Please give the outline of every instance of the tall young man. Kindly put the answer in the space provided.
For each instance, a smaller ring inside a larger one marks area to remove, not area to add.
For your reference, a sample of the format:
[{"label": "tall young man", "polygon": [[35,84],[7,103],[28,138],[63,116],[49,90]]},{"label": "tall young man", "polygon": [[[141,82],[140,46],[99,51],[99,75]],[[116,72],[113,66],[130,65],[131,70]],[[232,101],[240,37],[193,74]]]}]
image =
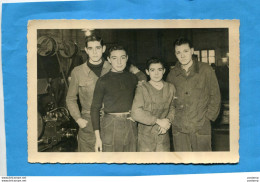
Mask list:
[{"label": "tall young man", "polygon": [[189,40],[183,38],[179,38],[174,42],[175,54],[178,60],[175,67],[170,72],[167,77],[167,81],[173,84],[176,88],[175,111],[175,118],[172,125],[172,130],[174,150],[177,151],[211,151],[211,121],[214,121],[218,116],[220,108],[220,94],[218,82],[214,71],[208,64],[197,61],[199,60],[192,59],[193,51],[193,47]]},{"label": "tall young man", "polygon": [[[124,71],[128,58],[126,50],[121,46],[113,46],[109,51],[108,60],[111,64],[112,68],[110,72],[103,76],[98,79],[95,90],[92,104],[91,109],[91,118],[95,132],[96,136],[96,144],[95,151],[112,152],[132,152],[136,151],[137,139],[137,132],[136,123],[129,119],[130,115],[129,111],[131,110],[133,100],[136,87],[138,81],[136,76],[128,71]],[[104,103],[104,109],[105,115],[100,122],[100,110]]]},{"label": "tall young man", "polygon": [[[90,114],[90,110],[93,97],[94,88],[99,77],[107,73],[111,69],[111,65],[101,57],[104,53],[106,48],[101,38],[92,34],[91,36],[86,37],[85,44],[85,50],[89,58],[86,63],[83,64],[74,68],[71,74],[71,79],[66,99],[67,105],[71,115],[78,124],[79,125],[78,140],[78,152],[95,152],[95,136],[92,125]],[[78,95],[81,107],[81,113],[79,107],[77,102],[77,97]]]}]

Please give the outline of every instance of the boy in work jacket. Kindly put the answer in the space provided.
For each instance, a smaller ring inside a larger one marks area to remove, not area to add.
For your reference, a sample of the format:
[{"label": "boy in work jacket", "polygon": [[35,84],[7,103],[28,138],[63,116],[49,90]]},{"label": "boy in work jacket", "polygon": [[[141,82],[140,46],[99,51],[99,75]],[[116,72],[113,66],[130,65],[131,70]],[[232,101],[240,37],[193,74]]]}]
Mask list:
[{"label": "boy in work jacket", "polygon": [[173,84],[176,89],[176,97],[174,101],[175,105],[175,118],[172,124],[172,130],[174,150],[177,151],[211,151],[211,125],[210,121],[215,121],[219,113],[221,100],[218,82],[214,71],[209,65],[192,59],[193,52],[193,48],[189,40],[183,38],[179,38],[174,42],[175,54],[178,60],[175,67],[170,72],[167,77],[167,81]]},{"label": "boy in work jacket", "polygon": [[[76,122],[77,122],[79,126],[78,139],[78,152],[95,152],[95,136],[92,125],[90,114],[90,110],[93,97],[94,88],[99,77],[107,73],[111,69],[111,65],[101,57],[104,52],[106,48],[103,44],[103,41],[100,37],[93,35],[86,37],[85,44],[85,50],[89,57],[86,63],[83,64],[74,68],[71,74],[71,79],[66,99],[67,105],[71,115]],[[80,103],[82,108],[80,113],[78,102],[77,104],[77,96],[79,96]]]},{"label": "boy in work jacket", "polygon": [[170,128],[171,124],[170,124],[174,118],[174,113],[175,111],[172,103],[175,93],[175,89],[173,85],[162,80],[163,76],[165,72],[165,67],[162,61],[156,58],[152,58],[147,60],[146,67],[146,72],[150,78],[150,82],[141,82],[137,87],[132,107],[131,115],[134,120],[138,122],[138,151],[143,152],[170,152],[170,139],[168,129]]}]

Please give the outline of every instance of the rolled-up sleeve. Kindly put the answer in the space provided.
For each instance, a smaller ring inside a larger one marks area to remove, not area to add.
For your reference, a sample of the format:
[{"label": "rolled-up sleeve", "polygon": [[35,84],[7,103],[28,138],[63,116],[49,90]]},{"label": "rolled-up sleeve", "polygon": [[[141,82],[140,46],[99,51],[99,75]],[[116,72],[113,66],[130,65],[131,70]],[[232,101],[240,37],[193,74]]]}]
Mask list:
[{"label": "rolled-up sleeve", "polygon": [[132,107],[131,113],[131,117],[135,120],[141,123],[148,125],[154,125],[156,123],[157,117],[153,116],[151,112],[144,109],[144,99],[142,91],[142,87],[140,86],[138,86],[136,90],[136,91]]},{"label": "rolled-up sleeve", "polygon": [[76,74],[76,70],[74,69],[71,74],[71,79],[69,87],[66,98],[66,103],[70,113],[74,120],[77,121],[81,116],[77,101],[78,97],[77,98],[79,91],[79,83]]}]

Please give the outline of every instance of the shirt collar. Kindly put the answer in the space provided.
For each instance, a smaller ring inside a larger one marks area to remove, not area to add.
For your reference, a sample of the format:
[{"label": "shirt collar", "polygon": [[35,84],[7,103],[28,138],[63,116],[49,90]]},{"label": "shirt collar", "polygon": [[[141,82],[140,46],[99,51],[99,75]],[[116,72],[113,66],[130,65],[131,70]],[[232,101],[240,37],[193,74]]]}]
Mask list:
[{"label": "shirt collar", "polygon": [[[191,59],[193,60],[193,64],[192,65],[189,69],[190,73],[188,74],[191,75],[191,76],[195,74],[195,73],[199,73],[199,64],[197,59]],[[177,68],[176,75],[177,76],[181,75],[182,74],[186,75],[186,72],[183,68],[182,70],[181,63],[179,61],[177,62],[175,67]]]},{"label": "shirt collar", "polygon": [[111,69],[111,64],[107,61],[105,59],[103,66],[104,69]]}]

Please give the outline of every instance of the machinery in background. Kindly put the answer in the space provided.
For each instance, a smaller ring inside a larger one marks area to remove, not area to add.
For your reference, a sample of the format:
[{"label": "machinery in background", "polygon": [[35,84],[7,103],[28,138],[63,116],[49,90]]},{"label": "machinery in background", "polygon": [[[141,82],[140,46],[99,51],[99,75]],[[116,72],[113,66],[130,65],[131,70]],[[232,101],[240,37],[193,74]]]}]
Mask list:
[{"label": "machinery in background", "polygon": [[70,152],[74,152],[77,147],[77,129],[74,123],[70,119],[69,113],[67,109],[62,107],[60,108],[56,108],[49,111],[44,115],[42,116],[39,112],[38,115],[38,152],[49,151]]},{"label": "machinery in background", "polygon": [[77,148],[77,133],[78,127],[74,120],[70,116],[69,112],[66,107],[57,107],[57,103],[55,97],[53,89],[46,79],[38,79],[37,87],[38,93],[38,121],[37,125],[38,131],[38,151],[41,152],[74,152]]},{"label": "machinery in background", "polygon": [[77,137],[78,127],[75,121],[70,116],[69,112],[66,107],[65,100],[66,95],[69,83],[68,81],[68,77],[73,66],[75,67],[74,60],[80,57],[77,55],[78,49],[77,45],[71,41],[60,41],[48,36],[40,36],[37,41],[37,54],[38,52],[37,61],[37,87],[38,119],[38,152],[73,152],[77,150]]}]

